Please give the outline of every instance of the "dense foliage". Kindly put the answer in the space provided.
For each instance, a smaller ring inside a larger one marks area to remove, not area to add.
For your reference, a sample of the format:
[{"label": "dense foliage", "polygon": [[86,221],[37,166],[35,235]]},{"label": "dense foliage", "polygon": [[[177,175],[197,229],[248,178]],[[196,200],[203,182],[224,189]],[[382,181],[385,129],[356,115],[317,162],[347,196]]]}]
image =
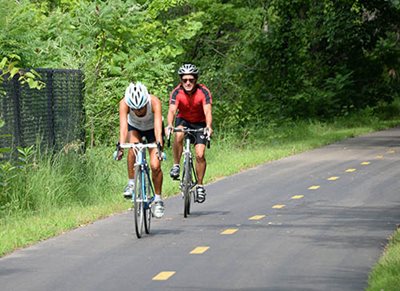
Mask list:
[{"label": "dense foliage", "polygon": [[223,103],[224,116],[242,124],[265,118],[324,118],[346,113],[367,106],[374,106],[380,102],[390,102],[399,89],[399,75],[400,6],[398,1],[291,1],[273,0],[271,1],[227,1],[231,4],[220,4],[209,5],[209,1],[201,1],[203,5],[197,4],[208,16],[197,44],[187,46],[188,55],[194,56],[197,62],[211,70],[209,77],[214,77],[213,87],[218,89],[218,93],[231,101]]},{"label": "dense foliage", "polygon": [[286,0],[174,0],[132,1],[126,0],[100,1],[76,0],[18,1],[0,0],[0,57],[18,56],[18,67],[78,68],[84,70],[86,77],[86,103],[88,140],[91,144],[113,141],[116,135],[117,105],[129,80],[140,80],[147,85],[152,93],[162,98],[165,112],[169,93],[177,81],[175,72],[181,63],[188,61],[196,63],[202,70],[201,80],[213,91],[215,128],[242,126],[250,124],[273,124],[281,119],[312,118],[321,119],[349,113],[354,110],[391,101],[399,93],[400,40],[400,1],[320,0]]}]

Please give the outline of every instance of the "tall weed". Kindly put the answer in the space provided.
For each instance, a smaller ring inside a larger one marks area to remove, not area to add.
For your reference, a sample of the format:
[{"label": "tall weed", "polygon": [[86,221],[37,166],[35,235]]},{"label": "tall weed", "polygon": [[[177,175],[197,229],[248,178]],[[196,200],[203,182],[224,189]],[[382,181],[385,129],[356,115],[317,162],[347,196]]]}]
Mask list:
[{"label": "tall weed", "polygon": [[97,204],[112,200],[117,196],[112,194],[118,189],[114,181],[118,181],[114,172],[110,171],[111,167],[104,151],[93,150],[83,154],[75,152],[66,152],[62,151],[54,155],[41,155],[39,151],[30,149],[19,149],[19,163],[13,167],[11,162],[2,163],[2,173],[3,177],[2,188],[0,217],[22,213],[30,213],[45,212],[55,208],[69,207],[73,205],[90,205]]}]

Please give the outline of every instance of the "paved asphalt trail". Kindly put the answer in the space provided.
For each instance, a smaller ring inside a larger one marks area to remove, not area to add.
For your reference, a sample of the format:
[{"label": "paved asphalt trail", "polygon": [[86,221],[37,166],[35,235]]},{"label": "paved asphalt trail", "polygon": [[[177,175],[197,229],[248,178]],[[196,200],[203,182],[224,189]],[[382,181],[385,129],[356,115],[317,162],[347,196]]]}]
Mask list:
[{"label": "paved asphalt trail", "polygon": [[231,290],[363,290],[366,286],[368,273],[379,257],[389,236],[400,222],[400,127],[348,140],[301,154],[266,164],[208,185],[208,197],[206,203],[193,205],[191,217],[184,219],[182,214],[183,202],[178,196],[166,200],[166,216],[160,220],[153,220],[152,233],[138,240],[133,232],[133,217],[131,212],[113,216],[13,253],[0,259],[0,290]]}]

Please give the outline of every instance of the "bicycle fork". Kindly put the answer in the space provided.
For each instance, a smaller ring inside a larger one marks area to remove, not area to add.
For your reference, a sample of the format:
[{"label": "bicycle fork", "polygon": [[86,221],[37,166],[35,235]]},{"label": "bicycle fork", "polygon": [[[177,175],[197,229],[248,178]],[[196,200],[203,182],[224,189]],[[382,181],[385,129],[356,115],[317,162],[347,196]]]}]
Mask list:
[{"label": "bicycle fork", "polygon": [[[149,209],[154,199],[154,195],[149,201],[147,191],[152,191],[154,194],[154,190],[150,180],[150,174],[147,167],[145,166],[145,162],[143,153],[140,150],[138,153],[136,165],[140,165],[140,173],[141,173],[140,177],[141,185],[141,193],[140,197],[136,197],[136,198],[138,202],[142,202],[144,203],[144,207],[145,209]],[[147,189],[147,185],[150,185],[149,189]]]}]

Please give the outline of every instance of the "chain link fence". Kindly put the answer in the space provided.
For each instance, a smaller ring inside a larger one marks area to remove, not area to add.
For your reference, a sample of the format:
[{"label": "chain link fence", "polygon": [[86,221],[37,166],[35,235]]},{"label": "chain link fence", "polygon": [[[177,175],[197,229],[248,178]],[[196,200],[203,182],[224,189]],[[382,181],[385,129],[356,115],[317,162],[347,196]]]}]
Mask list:
[{"label": "chain link fence", "polygon": [[83,88],[84,90],[83,73],[79,70],[43,69],[35,69],[41,76],[40,80],[46,84],[44,88],[40,90],[36,89],[31,89],[26,85],[21,85],[17,76],[10,80],[4,77],[0,91],[0,120],[3,120],[4,124],[0,129],[0,148],[9,147],[14,149],[18,146],[25,147],[32,145],[39,145],[44,148],[49,148],[55,150],[59,150],[69,145],[83,147],[85,138],[84,127]]}]

